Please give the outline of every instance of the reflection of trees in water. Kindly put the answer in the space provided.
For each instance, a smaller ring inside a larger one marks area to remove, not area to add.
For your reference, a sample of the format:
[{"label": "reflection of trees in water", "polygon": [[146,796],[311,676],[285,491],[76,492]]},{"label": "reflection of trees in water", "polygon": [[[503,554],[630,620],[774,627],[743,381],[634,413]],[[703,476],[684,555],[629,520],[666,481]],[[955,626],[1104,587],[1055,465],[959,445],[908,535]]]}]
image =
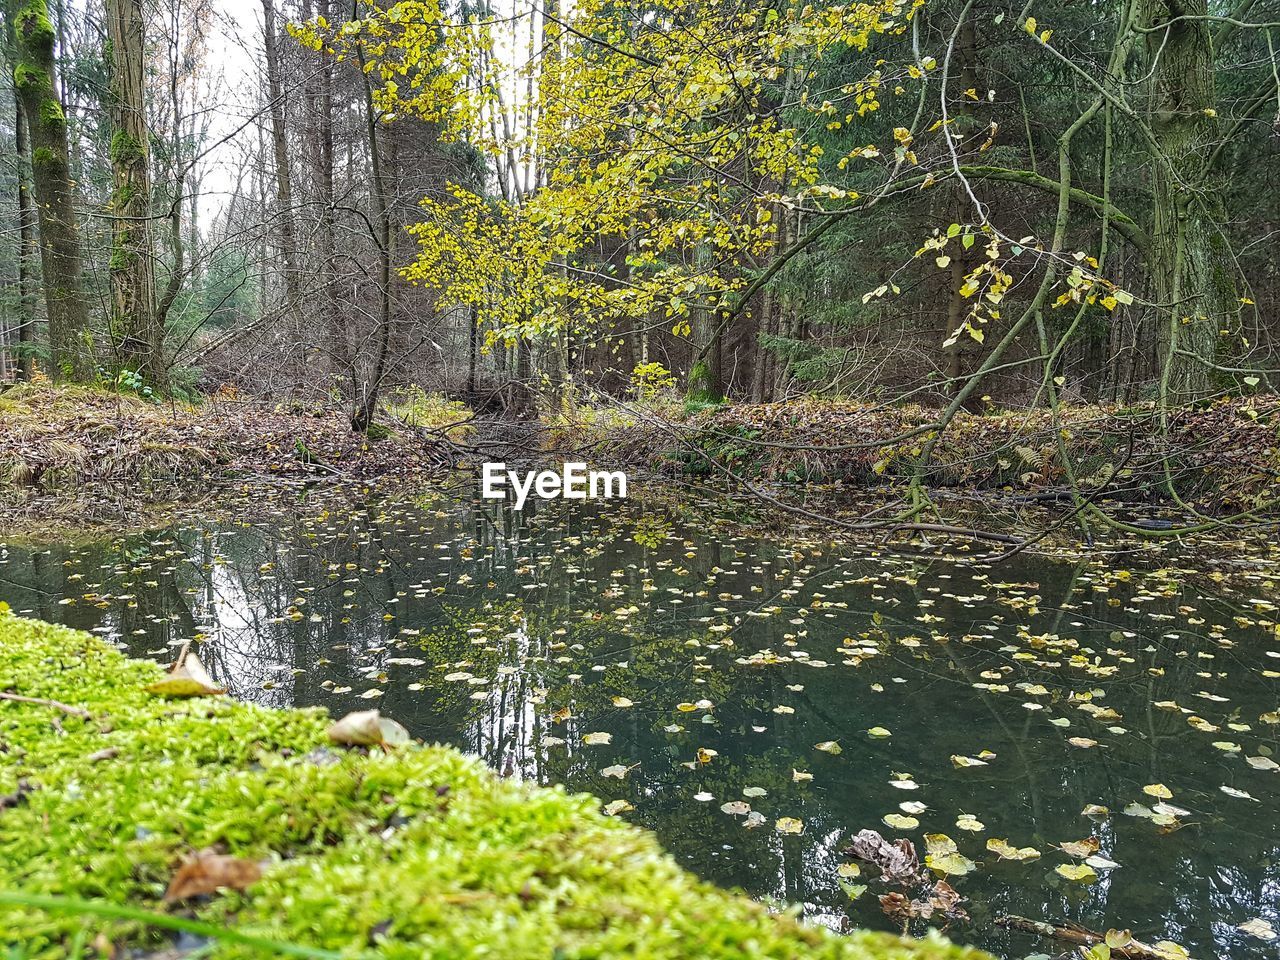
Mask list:
[{"label": "reflection of trees in water", "polygon": [[[1109,604],[1118,594],[1097,592],[1098,565],[1050,565],[1030,558],[975,582],[972,569],[929,559],[845,557],[717,536],[688,522],[667,530],[625,512],[545,507],[515,513],[497,504],[430,504],[420,511],[372,502],[319,519],[303,513],[262,524],[206,526],[36,552],[13,550],[0,570],[0,595],[18,609],[118,636],[137,654],[165,649],[202,632],[201,658],[237,695],[267,703],[329,703],[336,712],[376,705],[428,740],[446,740],[478,754],[499,771],[635,803],[628,818],[655,831],[682,862],[717,882],[812,905],[812,912],[883,925],[871,889],[863,902],[849,905],[834,872],[848,835],[875,826],[904,799],[928,803],[921,829],[951,833],[983,869],[956,881],[981,929],[997,913],[1072,918],[1091,926],[1122,925],[1195,944],[1201,954],[1240,950],[1232,928],[1252,915],[1276,919],[1277,799],[1240,776],[1241,761],[1219,756],[1180,713],[1151,706],[1173,700],[1219,718],[1237,709],[1246,720],[1275,705],[1252,664],[1246,631],[1228,651],[1186,622],[1179,605],[1200,607],[1209,621],[1230,623],[1236,604],[1177,583],[1146,604]],[[1119,673],[1099,678],[1076,664],[1055,668],[1011,655],[1020,623],[1030,632],[1076,640]],[[1094,833],[1120,869],[1087,888],[1057,881],[1052,845]],[[1173,837],[1118,812],[1150,782],[1166,782],[1192,814]],[[1130,732],[1113,736],[1066,700],[1070,692],[1097,688]],[[749,784],[769,791],[752,805],[769,819],[755,831],[719,810]],[[834,666],[742,667],[733,661],[767,647],[783,655],[801,650]],[[1038,847],[1042,860],[998,865],[982,848],[988,835]],[[998,602],[995,582],[1035,582],[1041,614]],[[1043,684],[1058,696],[1043,699],[1071,728],[1051,728],[1043,711],[1026,711],[1017,683]],[[883,653],[856,668],[840,665],[839,646],[859,636],[877,638]],[[953,771],[947,757],[986,749],[998,755],[988,767]],[[716,703],[711,725],[673,705],[704,697]],[[798,816],[807,826],[800,837],[778,836],[771,825],[778,816]],[[463,662],[488,684],[445,683],[442,676]],[[986,832],[970,837],[953,826],[961,810],[986,822]],[[1249,787],[1262,803],[1221,799],[1219,783]],[[1079,816],[1085,803],[1111,805],[1114,816],[1098,823]],[[886,784],[899,771],[915,775],[922,789],[908,794]],[[974,687],[991,670],[1000,670],[1009,694]],[[1071,735],[1095,736],[1103,746],[1083,751],[1063,743]],[[596,730],[613,734],[609,748],[585,746],[581,737]],[[57,601],[95,592],[112,596],[103,606]],[[845,748],[838,759],[813,750],[814,743],[835,739]],[[700,745],[719,751],[711,763],[687,770]],[[602,777],[602,767],[638,764],[623,781]],[[710,635],[705,617],[736,624],[729,635]],[[1232,698],[1220,707],[1194,697],[1198,690]],[[871,725],[892,729],[890,741],[868,740]],[[372,704],[357,695],[376,684],[387,693]],[[813,784],[793,784],[792,768],[814,772]],[[816,590],[846,607],[809,605]],[[768,619],[746,615],[775,604],[784,609]],[[391,664],[399,656],[425,659],[422,667]],[[982,933],[980,940],[999,949],[1004,934]],[[794,716],[771,713],[779,703],[795,707]],[[613,696],[627,696],[636,706],[617,709]]]}]

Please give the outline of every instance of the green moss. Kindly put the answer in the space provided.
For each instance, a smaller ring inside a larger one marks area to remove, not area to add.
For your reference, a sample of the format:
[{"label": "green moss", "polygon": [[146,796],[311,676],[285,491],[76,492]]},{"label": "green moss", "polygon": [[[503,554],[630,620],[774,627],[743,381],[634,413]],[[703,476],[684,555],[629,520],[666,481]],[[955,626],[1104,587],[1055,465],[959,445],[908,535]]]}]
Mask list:
[{"label": "green moss", "polygon": [[29,0],[28,4],[14,14],[14,27],[26,43],[51,47],[54,42],[56,34],[48,14],[47,3],[43,0]]},{"label": "green moss", "polygon": [[121,272],[129,269],[136,259],[136,254],[122,246],[116,246],[112,252],[109,263],[109,270],[112,272]]},{"label": "green moss", "polygon": [[13,76],[15,87],[20,91],[34,87],[46,81],[47,78],[43,70],[38,69],[23,63],[19,63],[14,67]]},{"label": "green moss", "polygon": [[40,109],[40,121],[46,125],[60,125],[65,123],[65,116],[61,105],[55,98],[46,98],[41,102]]},{"label": "green moss", "polygon": [[44,147],[34,149],[32,156],[32,162],[33,170],[39,174],[56,174],[63,168],[64,164],[60,157],[54,150]]},{"label": "green moss", "polygon": [[[769,912],[759,904],[700,882],[677,866],[648,833],[600,814],[595,798],[498,779],[477,761],[443,746],[410,746],[391,754],[333,750],[324,741],[329,718],[319,710],[270,710],[219,698],[163,701],[143,689],[161,673],[156,664],[129,660],[88,634],[18,618],[0,609],[0,688],[89,710],[89,721],[43,705],[0,702],[0,795],[29,784],[20,802],[0,815],[0,888],[29,895],[60,895],[155,910],[178,861],[187,852],[216,844],[230,853],[270,861],[264,877],[242,893],[226,893],[193,907],[199,919],[276,941],[390,958],[455,957],[794,957],[905,960],[985,957],[936,939],[912,942],[866,931],[842,939]],[[127,918],[57,915],[32,907],[0,906],[0,945],[21,946],[25,956],[65,956],[74,937],[105,935],[121,946],[163,943],[163,934]],[[262,956],[225,941],[216,956]]]},{"label": "green moss", "polygon": [[715,388],[709,365],[704,361],[698,361],[690,370],[688,381],[687,400],[706,403],[719,403],[723,398],[722,393]]},{"label": "green moss", "polygon": [[138,141],[123,130],[117,130],[112,136],[109,149],[110,158],[113,163],[132,163],[142,158],[142,149]]}]

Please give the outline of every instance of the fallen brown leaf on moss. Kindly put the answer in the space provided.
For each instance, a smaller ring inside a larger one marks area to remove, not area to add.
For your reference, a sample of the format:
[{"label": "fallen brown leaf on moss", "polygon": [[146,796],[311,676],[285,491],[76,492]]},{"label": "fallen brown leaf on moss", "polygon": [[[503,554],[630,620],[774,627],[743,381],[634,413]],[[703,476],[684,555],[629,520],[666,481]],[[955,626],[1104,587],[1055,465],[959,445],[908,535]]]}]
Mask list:
[{"label": "fallen brown leaf on moss", "polygon": [[218,854],[211,851],[202,851],[181,865],[173,877],[163,898],[164,902],[172,902],[196,896],[212,894],[221,889],[243,890],[261,878],[262,870],[258,862],[233,856]]}]

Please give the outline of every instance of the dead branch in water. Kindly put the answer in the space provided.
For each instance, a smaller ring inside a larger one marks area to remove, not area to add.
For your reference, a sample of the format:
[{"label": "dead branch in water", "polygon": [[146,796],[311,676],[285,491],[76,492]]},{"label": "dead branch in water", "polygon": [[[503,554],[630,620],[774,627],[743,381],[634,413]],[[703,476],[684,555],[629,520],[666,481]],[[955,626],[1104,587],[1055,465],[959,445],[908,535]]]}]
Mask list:
[{"label": "dead branch in water", "polygon": [[[1097,932],[1068,921],[1058,924],[1035,920],[1013,915],[997,917],[994,923],[999,927],[1083,946],[1092,946],[1107,942],[1107,934]],[[1111,955],[1129,960],[1169,960],[1169,954],[1133,939],[1127,931],[1122,931],[1112,936]]]}]

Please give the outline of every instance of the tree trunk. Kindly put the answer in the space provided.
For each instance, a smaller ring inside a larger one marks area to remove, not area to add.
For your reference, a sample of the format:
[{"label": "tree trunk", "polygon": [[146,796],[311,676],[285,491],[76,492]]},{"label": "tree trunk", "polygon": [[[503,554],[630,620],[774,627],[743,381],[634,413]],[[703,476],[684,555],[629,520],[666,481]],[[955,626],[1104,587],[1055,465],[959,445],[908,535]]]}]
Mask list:
[{"label": "tree trunk", "polygon": [[[700,304],[692,308],[691,327],[694,350],[694,356],[689,370],[687,393],[688,397],[695,400],[718,402],[724,398],[724,392],[721,365],[722,311],[707,304]],[[699,269],[706,269],[709,253],[700,245],[694,253],[694,260]],[[698,297],[705,297],[704,291],[699,291]]]},{"label": "tree trunk", "polygon": [[754,363],[752,374],[751,402],[760,403],[764,401],[769,353],[761,339],[769,333],[770,315],[772,297],[766,289],[761,292],[759,300],[759,314],[753,351]]},{"label": "tree trunk", "polygon": [[477,386],[476,382],[479,338],[477,308],[472,304],[465,312],[468,324],[468,364],[466,393],[469,402],[475,402]]},{"label": "tree trunk", "polygon": [[377,119],[370,80],[364,70],[365,63],[363,53],[357,47],[364,92],[364,108],[372,178],[372,198],[378,233],[376,240],[379,254],[379,309],[376,353],[368,381],[358,393],[356,406],[351,418],[352,430],[366,434],[377,410],[377,404],[391,340],[392,268],[394,253],[394,233],[384,174],[383,160],[377,134]]},{"label": "tree trunk", "polygon": [[91,351],[88,338],[88,305],[81,290],[82,250],[68,163],[67,124],[57,92],[53,47],[55,37],[45,0],[9,0],[9,12],[15,43],[14,84],[25,113],[32,152],[32,176],[37,212],[52,365],[51,374],[56,378],[83,380],[92,375]]},{"label": "tree trunk", "polygon": [[1218,141],[1214,60],[1207,0],[1143,0],[1141,26],[1157,29],[1147,35],[1147,47],[1152,66],[1152,132],[1163,158],[1153,157],[1152,272],[1159,308],[1165,315],[1160,340],[1162,398],[1175,403],[1200,399],[1215,390],[1214,365],[1229,349],[1222,331],[1236,329],[1240,307],[1234,276],[1222,231],[1225,215],[1223,200],[1204,167]]},{"label": "tree trunk", "polygon": [[112,217],[112,252],[109,266],[112,301],[112,339],[121,365],[140,374],[144,381],[163,387],[166,381],[163,348],[164,334],[155,309],[154,262],[149,218],[150,212],[149,130],[146,122],[143,72],[145,20],[141,0],[107,0],[107,24],[111,47],[110,112],[114,128],[110,148],[114,187],[110,206]]},{"label": "tree trunk", "polygon": [[[350,358],[346,340],[347,332],[338,311],[335,254],[333,104],[333,64],[330,55],[321,51],[318,75],[318,94],[315,106],[315,133],[317,142],[314,154],[316,191],[320,208],[317,240],[322,281],[320,305],[327,319],[330,342],[329,349],[334,372],[340,376],[349,373]],[[330,0],[320,0],[318,7],[320,15],[331,22],[332,14]]]},{"label": "tree trunk", "polygon": [[264,23],[264,47],[276,182],[277,218],[282,253],[285,262],[284,275],[286,298],[290,307],[295,309],[299,302],[299,277],[294,225],[291,174],[288,155],[276,22],[275,0],[262,0]]},{"label": "tree trunk", "polygon": [[33,375],[36,319],[35,284],[33,274],[36,245],[35,231],[36,217],[31,196],[31,187],[29,175],[30,153],[25,115],[20,98],[15,100],[15,145],[17,156],[17,209],[19,232],[19,244],[17,260],[17,272],[19,307],[19,322],[17,330],[17,377],[24,381],[30,381]]},{"label": "tree trunk", "polygon": [[[975,258],[958,242],[946,250],[951,257],[945,339],[955,341],[946,347],[945,375],[948,381],[944,389],[944,396],[949,400],[961,390],[971,362],[973,339],[966,333],[958,333],[967,316],[972,302],[961,294],[966,277],[976,264]],[[950,134],[960,145],[975,132],[974,101],[963,92],[977,89],[977,46],[976,21],[980,15],[977,9],[972,9],[962,22],[957,39],[956,56],[960,65],[957,87],[961,92],[955,99],[953,110],[954,124]],[[967,194],[962,188],[956,187],[956,205],[963,212],[969,203]],[[957,220],[963,222],[967,219],[962,212],[957,214]]]}]

